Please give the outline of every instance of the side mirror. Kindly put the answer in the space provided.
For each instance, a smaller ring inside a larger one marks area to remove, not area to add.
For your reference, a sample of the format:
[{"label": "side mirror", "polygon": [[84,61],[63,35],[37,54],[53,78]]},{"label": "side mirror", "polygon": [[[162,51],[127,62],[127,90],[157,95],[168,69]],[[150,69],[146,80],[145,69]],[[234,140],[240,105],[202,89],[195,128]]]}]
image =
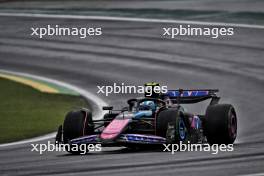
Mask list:
[{"label": "side mirror", "polygon": [[109,110],[109,111],[113,110],[113,106],[105,106],[101,109],[105,110]]}]

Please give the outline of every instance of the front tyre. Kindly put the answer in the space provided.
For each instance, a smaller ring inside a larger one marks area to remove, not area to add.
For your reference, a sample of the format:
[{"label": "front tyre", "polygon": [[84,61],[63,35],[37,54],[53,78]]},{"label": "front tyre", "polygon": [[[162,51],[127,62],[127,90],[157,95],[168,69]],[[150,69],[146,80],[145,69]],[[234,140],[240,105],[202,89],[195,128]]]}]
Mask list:
[{"label": "front tyre", "polygon": [[182,111],[181,111],[177,108],[172,108],[170,109],[166,109],[162,111],[158,114],[157,121],[157,125],[156,123],[157,129],[157,135],[164,137],[166,137],[167,143],[178,143],[182,142],[185,143],[188,139],[188,132],[184,117]]},{"label": "front tyre", "polygon": [[62,130],[62,126],[61,124],[58,128],[57,133],[55,139],[55,141],[57,144],[62,143],[63,139],[62,138],[63,128]]},{"label": "front tyre", "polygon": [[[63,140],[65,144],[70,144],[70,140],[83,136],[87,135],[91,135],[94,134],[94,125],[92,119],[92,113],[88,110],[78,110],[76,111],[72,111],[67,114],[64,121],[63,126]],[[71,153],[76,154],[80,153],[81,152],[74,150],[74,151],[71,149],[72,145],[67,151]]]},{"label": "front tyre", "polygon": [[235,110],[233,106],[229,104],[215,104],[217,105],[212,105],[207,108],[205,117],[204,122],[204,129],[205,135],[209,144],[233,144],[236,138],[237,134],[237,118]]},{"label": "front tyre", "polygon": [[175,114],[173,121],[168,123],[168,125],[166,133],[166,138],[168,143],[174,143],[179,144],[180,142],[185,143],[187,142],[188,138],[188,132],[187,127],[185,123],[183,115],[180,114],[182,113],[177,113],[179,114]]}]

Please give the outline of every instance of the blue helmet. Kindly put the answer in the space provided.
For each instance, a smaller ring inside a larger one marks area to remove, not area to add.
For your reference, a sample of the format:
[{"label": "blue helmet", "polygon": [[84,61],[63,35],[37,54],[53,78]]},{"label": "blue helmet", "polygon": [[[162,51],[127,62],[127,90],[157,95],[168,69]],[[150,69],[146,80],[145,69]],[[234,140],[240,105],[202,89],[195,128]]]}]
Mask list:
[{"label": "blue helmet", "polygon": [[145,102],[141,102],[139,108],[139,110],[154,110],[152,111],[156,110],[156,106],[154,102],[155,101],[143,101]]}]

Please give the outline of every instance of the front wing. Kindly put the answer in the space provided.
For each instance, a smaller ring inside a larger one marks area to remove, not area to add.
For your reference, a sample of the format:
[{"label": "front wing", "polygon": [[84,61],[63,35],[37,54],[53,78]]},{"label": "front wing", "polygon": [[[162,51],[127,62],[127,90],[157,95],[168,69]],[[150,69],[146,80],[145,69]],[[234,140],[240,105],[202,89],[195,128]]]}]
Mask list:
[{"label": "front wing", "polygon": [[100,138],[100,135],[90,135],[77,138],[71,140],[70,143],[71,144],[97,144],[108,145],[106,144],[112,145],[128,144],[162,144],[166,143],[166,138],[165,138],[158,136],[152,135],[134,134],[121,134],[120,136],[113,140],[105,140]]}]

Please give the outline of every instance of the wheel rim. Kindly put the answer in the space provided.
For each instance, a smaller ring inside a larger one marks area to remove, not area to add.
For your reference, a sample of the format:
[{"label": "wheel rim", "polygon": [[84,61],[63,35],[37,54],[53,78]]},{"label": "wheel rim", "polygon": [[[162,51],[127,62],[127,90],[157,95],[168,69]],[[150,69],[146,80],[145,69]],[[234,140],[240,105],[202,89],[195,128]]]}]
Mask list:
[{"label": "wheel rim", "polygon": [[230,117],[229,126],[229,133],[232,138],[235,138],[237,133],[237,123],[236,114],[235,116],[234,112],[232,112]]},{"label": "wheel rim", "polygon": [[185,125],[183,120],[181,119],[180,118],[179,125],[179,136],[181,140],[184,140],[186,136]]}]

